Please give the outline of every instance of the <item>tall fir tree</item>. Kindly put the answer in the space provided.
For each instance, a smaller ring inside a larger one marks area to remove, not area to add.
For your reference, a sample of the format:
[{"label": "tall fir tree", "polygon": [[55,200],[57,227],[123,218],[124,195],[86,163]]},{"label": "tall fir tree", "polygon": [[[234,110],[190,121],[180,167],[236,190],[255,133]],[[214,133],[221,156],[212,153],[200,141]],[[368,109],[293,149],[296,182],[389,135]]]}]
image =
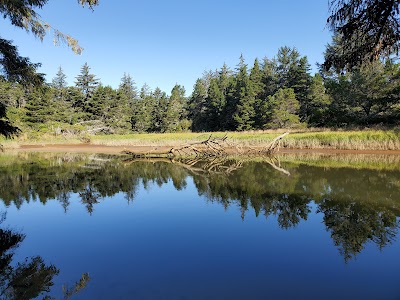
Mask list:
[{"label": "tall fir tree", "polygon": [[90,73],[90,68],[86,62],[82,67],[80,73],[76,78],[75,85],[85,96],[87,98],[91,97],[98,86],[99,85],[99,81],[96,77],[95,75]]},{"label": "tall fir tree", "polygon": [[255,99],[254,102],[255,117],[254,118],[254,127],[259,129],[263,127],[262,121],[263,119],[261,114],[263,105],[264,105],[266,100],[264,95],[265,89],[265,85],[263,81],[263,73],[260,66],[258,59],[255,59],[253,67],[251,70],[249,79]]},{"label": "tall fir tree", "polygon": [[321,75],[317,73],[313,78],[310,86],[308,95],[307,118],[305,121],[311,126],[316,126],[318,127],[327,125],[331,116],[329,114],[329,109],[331,102],[331,97],[326,93],[326,89],[324,85],[323,79]]},{"label": "tall fir tree", "polygon": [[29,93],[28,96],[26,108],[26,115],[23,120],[29,125],[34,126],[37,124],[41,124],[45,123],[54,119],[55,115],[55,110],[54,103],[52,100],[53,96],[51,88],[45,86],[36,88]]},{"label": "tall fir tree", "polygon": [[294,91],[290,88],[285,89],[279,89],[273,96],[269,96],[270,110],[271,111],[270,122],[268,125],[269,128],[288,128],[297,127],[301,124],[299,119],[298,112],[300,105],[296,98]]},{"label": "tall fir tree", "polygon": [[133,110],[130,122],[131,124],[131,129],[136,132],[149,132],[153,125],[153,117],[152,113],[154,110],[154,102],[151,91],[150,87],[145,83],[140,90],[140,95],[139,99],[135,100],[133,107]]},{"label": "tall fir tree", "polygon": [[182,122],[186,116],[186,105],[185,90],[183,86],[176,84],[171,91],[171,95],[169,99],[167,108],[165,116],[163,123],[165,132],[172,132],[181,131],[186,128],[182,128],[181,120]]},{"label": "tall fir tree", "polygon": [[168,108],[168,98],[165,92],[164,92],[158,87],[157,87],[152,94],[153,101],[154,105],[153,106],[153,110],[151,114],[152,116],[152,125],[150,129],[151,132],[163,132],[167,129],[165,128],[164,127],[164,122]]},{"label": "tall fir tree", "polygon": [[93,116],[92,108],[93,104],[92,98],[95,91],[99,85],[99,81],[94,74],[90,74],[90,68],[86,62],[81,69],[80,74],[76,78],[75,85],[84,97],[80,107],[83,113],[87,115],[85,120],[91,119]]},{"label": "tall fir tree", "polygon": [[130,106],[132,106],[134,102],[134,100],[138,98],[138,93],[135,81],[134,81],[130,75],[131,74],[124,73],[123,77],[121,78],[121,82],[119,86],[118,91],[121,95],[121,96],[126,97],[127,100]]},{"label": "tall fir tree", "polygon": [[188,109],[189,114],[188,116],[192,121],[192,125],[191,127],[192,131],[204,131],[208,129],[208,124],[206,119],[207,109],[207,91],[206,82],[200,78],[196,80],[191,97],[189,98]]},{"label": "tall fir tree", "polygon": [[247,69],[247,65],[245,64],[243,56],[241,54],[238,73],[236,77],[236,86],[235,97],[236,109],[233,118],[235,126],[235,129],[240,131],[254,129],[253,125],[255,121],[255,95],[249,76]]},{"label": "tall fir tree", "polygon": [[206,101],[206,120],[203,120],[208,124],[205,126],[207,131],[216,131],[221,130],[223,125],[224,119],[224,112],[226,104],[226,100],[225,96],[218,83],[219,82],[218,78],[212,78],[208,89]]},{"label": "tall fir tree", "polygon": [[58,71],[56,75],[52,80],[52,82],[51,86],[53,87],[54,91],[55,100],[58,101],[65,101],[67,85],[66,77],[67,79],[67,77],[60,66]]}]

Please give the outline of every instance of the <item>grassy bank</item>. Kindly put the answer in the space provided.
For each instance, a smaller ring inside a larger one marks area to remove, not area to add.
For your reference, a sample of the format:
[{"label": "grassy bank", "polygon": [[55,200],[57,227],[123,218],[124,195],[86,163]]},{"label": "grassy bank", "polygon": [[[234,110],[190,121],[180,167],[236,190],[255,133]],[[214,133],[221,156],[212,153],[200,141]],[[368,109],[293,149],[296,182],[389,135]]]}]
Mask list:
[{"label": "grassy bank", "polygon": [[[304,131],[293,131],[283,139],[282,146],[286,148],[303,149],[330,149],[353,150],[400,150],[400,130],[370,130],[348,131],[314,130],[306,130]],[[0,140],[5,149],[10,148],[17,148],[21,145],[26,144],[68,144],[81,143],[85,141],[95,145],[114,146],[174,146],[189,142],[198,141],[206,138],[212,133],[195,133],[187,132],[184,133],[142,134],[114,135],[100,135],[80,137],[79,136],[57,137],[49,135],[44,135],[39,138],[32,139],[26,136],[20,137],[13,140]],[[284,132],[284,130],[277,130],[273,131],[239,132],[231,132],[227,133],[229,140],[245,146],[265,146],[275,137]],[[223,132],[214,132],[212,136],[222,136],[227,134]]]}]

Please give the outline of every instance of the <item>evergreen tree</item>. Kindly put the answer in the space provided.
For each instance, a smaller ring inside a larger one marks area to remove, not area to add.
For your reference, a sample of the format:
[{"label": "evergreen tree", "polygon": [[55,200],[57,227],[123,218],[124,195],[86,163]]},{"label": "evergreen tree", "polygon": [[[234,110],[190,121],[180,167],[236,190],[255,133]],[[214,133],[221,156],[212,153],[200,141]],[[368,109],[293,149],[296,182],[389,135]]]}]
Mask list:
[{"label": "evergreen tree", "polygon": [[54,90],[55,100],[60,101],[65,101],[67,84],[66,80],[67,76],[64,73],[61,67],[61,65],[56,75],[52,80],[52,82],[51,86],[52,86]]},{"label": "evergreen tree", "polygon": [[77,122],[81,122],[89,119],[89,116],[87,112],[85,112],[85,97],[82,92],[78,88],[74,87],[68,87],[66,91],[66,101],[71,108],[72,108],[74,113],[68,116],[68,123],[73,124]]},{"label": "evergreen tree", "polygon": [[[82,49],[74,38],[55,29],[48,23],[42,20],[37,11],[47,4],[49,0],[31,0],[27,1],[1,1],[0,12],[4,19],[9,19],[12,25],[30,32],[36,37],[42,40],[51,29],[54,33],[54,39],[56,43],[63,41],[76,53],[81,53]],[[1,63],[0,73],[8,80],[14,82],[18,82],[26,86],[36,86],[40,85],[44,82],[44,78],[43,74],[39,74],[35,71],[41,64],[35,64],[30,62],[29,58],[22,57],[18,54],[17,47],[13,45],[11,41],[0,38],[0,65]],[[91,9],[98,4],[99,0],[79,0],[78,2],[84,6],[88,5]]]},{"label": "evergreen tree", "polygon": [[280,89],[273,96],[269,96],[269,100],[271,113],[271,120],[267,127],[274,128],[287,128],[296,127],[300,125],[300,120],[298,114],[297,114],[300,107],[299,103],[296,99],[293,89]]},{"label": "evergreen tree", "polygon": [[217,131],[222,129],[224,118],[224,112],[226,104],[225,94],[221,90],[218,84],[219,81],[218,78],[212,78],[208,89],[206,101],[206,109],[205,107],[206,115],[206,120],[204,120],[206,123],[205,130],[210,131]]},{"label": "evergreen tree", "polygon": [[286,46],[280,48],[277,55],[279,86],[282,89],[291,88],[294,90],[296,97],[300,104],[300,109],[299,114],[302,121],[306,120],[309,117],[305,114],[308,110],[308,91],[311,83],[310,66],[307,57],[302,57],[296,48],[291,48]]},{"label": "evergreen tree", "polygon": [[255,94],[253,90],[247,70],[247,66],[244,62],[243,56],[240,56],[239,71],[236,77],[236,89],[235,93],[236,110],[233,116],[233,119],[235,123],[235,130],[248,130],[253,129],[254,120],[255,116]]},{"label": "evergreen tree", "polygon": [[265,85],[263,81],[263,73],[261,70],[258,59],[255,59],[253,67],[250,73],[250,77],[249,77],[252,90],[254,94],[255,99],[254,104],[255,115],[254,122],[254,128],[262,128],[263,126],[262,120],[263,120],[262,113],[261,115],[263,105],[265,104],[266,98],[264,95],[265,91]]},{"label": "evergreen tree", "polygon": [[183,122],[186,116],[186,106],[185,89],[179,85],[175,85],[171,91],[171,95],[169,99],[165,117],[163,121],[164,126],[163,127],[166,132],[170,132],[183,131],[188,129],[187,122]]},{"label": "evergreen tree", "polygon": [[164,120],[165,120],[168,107],[168,98],[165,92],[161,91],[161,89],[157,87],[154,91],[152,95],[154,104],[153,107],[153,112],[151,113],[152,117],[152,125],[150,130],[153,132],[163,132],[167,129],[164,128]]},{"label": "evergreen tree", "polygon": [[330,121],[332,125],[346,126],[352,124],[367,125],[377,123],[395,123],[398,119],[394,118],[396,115],[395,111],[399,104],[400,66],[389,60],[385,63],[378,61],[367,64],[340,75],[334,74],[330,77],[327,77],[325,81],[328,89],[328,93],[332,96],[332,102],[330,108],[330,112],[331,116]]},{"label": "evergreen tree", "polygon": [[135,81],[132,78],[129,74],[125,73],[124,74],[122,78],[118,90],[121,96],[126,97],[127,100],[129,105],[132,106],[134,102],[134,100],[138,97],[138,93]]},{"label": "evergreen tree", "polygon": [[56,89],[63,89],[67,87],[67,83],[66,79],[67,77],[64,73],[61,67],[62,66],[60,66],[56,75],[52,80],[52,82],[51,86]]},{"label": "evergreen tree", "polygon": [[277,70],[279,81],[279,88],[289,88],[293,82],[293,72],[298,64],[300,58],[300,54],[296,48],[292,48],[285,46],[278,49],[278,52],[276,60],[277,62]]},{"label": "evergreen tree", "polygon": [[278,68],[276,59],[269,60],[266,56],[263,61],[263,75],[264,93],[263,97],[265,98],[269,96],[271,96],[276,93],[279,88],[279,83]]},{"label": "evergreen tree", "polygon": [[85,116],[85,120],[93,119],[91,118],[96,114],[94,106],[98,106],[93,102],[92,98],[95,91],[99,85],[99,81],[94,74],[90,74],[90,68],[86,62],[81,69],[80,74],[76,78],[75,84],[78,89],[84,97],[77,107],[80,107],[82,111]]},{"label": "evergreen tree", "polygon": [[396,0],[385,1],[379,0],[331,0],[330,5],[331,15],[328,17],[327,22],[333,32],[342,37],[342,48],[340,52],[330,52],[325,58],[324,69],[329,70],[332,66],[336,69],[342,69],[346,68],[350,71],[353,66],[361,66],[363,63],[380,60],[381,55],[388,56],[392,54],[398,54],[400,47],[399,17],[400,13],[399,9],[400,1]]},{"label": "evergreen tree", "polygon": [[308,110],[306,113],[308,117],[306,121],[309,125],[314,126],[325,126],[328,122],[330,117],[328,113],[329,111],[329,107],[331,103],[331,97],[326,93],[324,84],[323,79],[321,75],[317,73],[313,78],[309,91],[308,98]]},{"label": "evergreen tree", "polygon": [[25,89],[21,85],[10,82],[8,82],[0,78],[0,101],[4,104],[9,107],[20,108],[25,107],[26,102],[26,98]]},{"label": "evergreen tree", "polygon": [[307,57],[304,56],[298,60],[297,64],[293,66],[290,72],[289,85],[287,86],[294,90],[296,97],[300,104],[300,108],[299,113],[300,118],[303,122],[310,118],[308,114],[309,110],[309,101],[308,95],[310,86],[312,81],[312,77],[310,74],[310,66]]},{"label": "evergreen tree", "polygon": [[132,130],[136,132],[149,132],[153,125],[153,117],[152,113],[154,110],[154,103],[150,88],[147,84],[144,84],[141,89],[140,94],[140,98],[134,102],[132,117],[130,121]]},{"label": "evergreen tree", "polygon": [[90,98],[93,94],[95,90],[98,86],[99,85],[99,81],[94,74],[90,74],[90,68],[86,62],[82,67],[80,73],[76,78],[75,86],[82,92],[86,99]]},{"label": "evergreen tree", "polygon": [[26,115],[24,121],[29,125],[33,126],[40,123],[45,123],[51,120],[53,120],[55,111],[52,102],[53,95],[51,89],[48,87],[40,87],[42,88],[37,88],[31,91],[28,95],[27,103],[26,108]]},{"label": "evergreen tree", "polygon": [[188,116],[192,121],[192,128],[191,126],[192,131],[203,131],[207,130],[208,126],[206,117],[207,111],[207,89],[206,84],[203,79],[198,78],[194,86],[194,89],[190,98],[189,97],[188,110]]},{"label": "evergreen tree", "polygon": [[93,97],[89,98],[86,104],[86,112],[90,115],[90,119],[95,120],[101,120],[103,123],[111,118],[110,111],[111,107],[114,106],[117,98],[117,93],[109,86],[100,86],[94,91]]}]

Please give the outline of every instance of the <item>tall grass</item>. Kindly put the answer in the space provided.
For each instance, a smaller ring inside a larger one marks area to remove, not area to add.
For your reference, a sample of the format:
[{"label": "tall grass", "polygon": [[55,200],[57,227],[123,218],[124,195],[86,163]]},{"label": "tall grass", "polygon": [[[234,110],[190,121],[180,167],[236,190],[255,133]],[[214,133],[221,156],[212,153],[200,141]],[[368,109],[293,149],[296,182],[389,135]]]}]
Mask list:
[{"label": "tall grass", "polygon": [[[282,141],[282,147],[286,148],[303,149],[335,149],[358,150],[400,150],[400,132],[393,130],[366,130],[362,131],[328,131],[310,132],[306,131],[302,132],[293,132],[285,137]],[[222,133],[224,132],[204,133],[175,133],[153,134],[135,134],[116,136],[117,135],[103,136],[96,136],[92,137],[92,143],[100,145],[160,146],[173,146],[179,144],[205,139],[211,134],[214,136],[223,136],[227,134],[229,139],[244,146],[265,146],[274,138],[284,131],[281,130],[277,131],[237,132]]]},{"label": "tall grass", "polygon": [[[400,150],[400,130],[367,130],[337,131],[318,129],[307,129],[299,131],[291,131],[282,141],[282,147],[286,148],[301,149],[326,149],[361,150]],[[189,132],[181,133],[161,133],[139,134],[115,135],[104,135],[86,136],[90,141],[91,144],[109,146],[174,146],[189,142],[200,141],[206,139],[211,135],[223,137],[226,133],[230,141],[246,146],[261,147],[266,145],[274,138],[286,130],[270,130],[268,131],[230,132],[196,133]],[[48,135],[44,135],[39,138],[30,139],[25,136],[11,140],[0,140],[0,144],[3,144],[4,148],[15,148],[23,144],[47,144],[80,143],[80,136],[71,136],[67,138]]]}]

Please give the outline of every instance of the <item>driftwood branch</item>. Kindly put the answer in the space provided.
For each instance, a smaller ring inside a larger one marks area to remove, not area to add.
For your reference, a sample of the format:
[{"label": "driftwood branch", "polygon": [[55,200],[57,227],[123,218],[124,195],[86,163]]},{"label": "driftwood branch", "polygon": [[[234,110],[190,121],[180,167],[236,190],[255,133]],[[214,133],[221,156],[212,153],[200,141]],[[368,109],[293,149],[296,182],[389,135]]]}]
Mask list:
[{"label": "driftwood branch", "polygon": [[173,147],[167,151],[154,148],[145,152],[133,152],[129,150],[124,150],[123,153],[131,155],[134,157],[172,157],[193,156],[198,158],[217,157],[224,157],[230,154],[265,155],[271,155],[279,151],[282,139],[289,133],[285,133],[275,138],[266,146],[260,149],[249,147],[247,147],[247,152],[243,151],[243,146],[238,143],[230,142],[226,134],[222,137],[213,137],[212,134],[205,140],[197,142],[189,143],[177,147]]}]

